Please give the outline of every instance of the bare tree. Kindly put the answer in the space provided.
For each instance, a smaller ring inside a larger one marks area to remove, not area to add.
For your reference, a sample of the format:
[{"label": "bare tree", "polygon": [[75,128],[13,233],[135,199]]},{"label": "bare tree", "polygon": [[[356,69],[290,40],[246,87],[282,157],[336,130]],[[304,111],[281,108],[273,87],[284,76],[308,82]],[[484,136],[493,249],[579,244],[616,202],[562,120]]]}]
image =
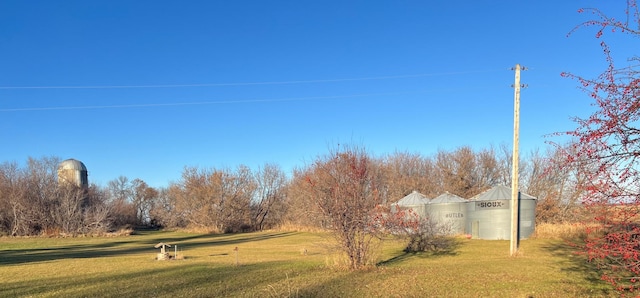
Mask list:
[{"label": "bare tree", "polygon": [[500,177],[500,173],[499,160],[496,153],[495,148],[491,147],[488,149],[484,149],[476,152],[476,166],[477,168],[475,174],[478,178],[477,177],[478,190],[481,191],[500,184],[501,180]]},{"label": "bare tree", "polygon": [[84,223],[84,233],[98,233],[98,234],[106,232],[112,229],[113,225],[110,219],[110,209],[107,203],[108,197],[108,192],[105,190],[100,188],[95,185],[91,185],[87,190],[87,198],[83,221]]},{"label": "bare tree", "polygon": [[170,228],[185,227],[187,226],[186,217],[176,206],[176,197],[170,194],[170,188],[176,188],[175,184],[169,188],[161,188],[158,190],[158,194],[155,200],[153,200],[150,211],[150,225]]},{"label": "bare tree", "polygon": [[119,176],[119,177],[108,182],[107,188],[109,195],[109,205],[111,221],[115,227],[122,227],[137,225],[137,213],[136,208],[133,202],[134,187],[131,181],[125,176]]},{"label": "bare tree", "polygon": [[376,206],[382,203],[380,192],[382,177],[380,170],[363,149],[355,147],[344,147],[343,149],[330,152],[327,156],[318,158],[309,170],[306,179],[315,206],[324,216],[328,221],[333,234],[348,257],[350,268],[357,269],[367,265],[371,261],[371,245],[377,231],[372,228],[373,224],[372,215]]},{"label": "bare tree", "polygon": [[7,233],[11,235],[25,235],[29,233],[28,216],[29,210],[29,206],[26,195],[27,190],[26,179],[26,173],[18,167],[17,163],[3,163],[0,169],[0,214],[0,218]]},{"label": "bare tree", "polygon": [[582,208],[580,200],[584,193],[585,176],[581,175],[581,170],[575,166],[569,167],[562,164],[565,156],[564,149],[558,148],[549,148],[545,154],[543,155],[537,151],[533,152],[527,159],[528,160],[529,170],[523,178],[522,189],[528,194],[532,195],[538,199],[536,207],[536,218],[539,223],[551,223],[574,222],[580,218],[582,214]]},{"label": "bare tree", "polygon": [[188,224],[194,226],[202,228],[212,228],[222,232],[231,232],[246,229],[250,223],[250,203],[256,188],[251,172],[246,166],[239,166],[235,172],[228,170],[200,170],[196,168],[185,168],[180,182],[171,186],[168,194],[174,198],[176,212],[185,218]]},{"label": "bare tree", "polygon": [[57,198],[51,208],[54,226],[61,230],[59,231],[65,234],[76,235],[83,232],[84,222],[84,216],[86,205],[87,194],[86,190],[71,184],[63,184],[58,186]]},{"label": "bare tree", "polygon": [[57,171],[60,159],[56,157],[45,157],[38,159],[29,157],[27,161],[27,166],[26,170],[27,176],[27,196],[30,203],[30,207],[27,219],[29,222],[31,233],[45,232],[46,233],[55,233],[58,228],[54,221],[55,215],[53,214],[56,210],[58,185],[57,180]]},{"label": "bare tree", "polygon": [[436,170],[432,160],[416,153],[400,152],[396,152],[387,156],[382,161],[382,165],[386,182],[384,186],[386,188],[383,194],[389,202],[394,202],[416,190],[430,197],[438,196],[439,192]]},{"label": "bare tree", "polygon": [[117,200],[130,201],[132,196],[132,186],[130,180],[125,176],[120,176],[115,179],[108,182],[107,188],[110,196],[113,201]]},{"label": "bare tree", "polygon": [[439,151],[436,156],[436,164],[441,185],[441,192],[447,191],[465,198],[469,198],[499,183],[500,177],[499,163],[492,149],[475,152],[469,147],[461,147],[452,152]]},{"label": "bare tree", "polygon": [[308,178],[313,175],[313,168],[309,167],[304,169],[297,168],[293,170],[292,178],[286,190],[286,213],[283,220],[287,224],[299,227],[313,227],[321,229],[326,229],[329,225],[327,220],[315,206],[312,189],[310,188]]},{"label": "bare tree", "polygon": [[512,167],[513,155],[512,148],[505,144],[501,144],[497,153],[499,177],[499,184],[504,185],[510,185],[512,181],[511,177],[512,171]]},{"label": "bare tree", "polygon": [[286,176],[279,166],[272,164],[266,164],[263,168],[259,169],[255,175],[255,179],[257,186],[255,194],[251,204],[253,227],[257,230],[262,230],[266,227],[273,227],[281,223],[286,206],[285,204],[286,194]]},{"label": "bare tree", "polygon": [[151,220],[150,213],[152,207],[153,201],[157,198],[158,194],[157,190],[152,187],[148,186],[146,182],[142,180],[137,178],[132,181],[131,185],[131,189],[132,195],[131,194],[132,203],[136,211],[137,224],[142,225],[149,225]]}]

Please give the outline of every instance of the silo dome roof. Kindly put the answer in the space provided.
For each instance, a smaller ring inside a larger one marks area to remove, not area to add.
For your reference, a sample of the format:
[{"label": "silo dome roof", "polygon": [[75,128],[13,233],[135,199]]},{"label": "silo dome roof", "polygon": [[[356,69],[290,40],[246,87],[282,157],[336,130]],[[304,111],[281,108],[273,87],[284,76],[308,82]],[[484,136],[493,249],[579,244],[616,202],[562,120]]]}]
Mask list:
[{"label": "silo dome roof", "polygon": [[[471,198],[471,200],[483,201],[500,200],[510,200],[512,196],[510,187],[504,186],[496,186],[490,189]],[[520,199],[536,200],[536,198],[532,196],[520,192]]]},{"label": "silo dome roof", "polygon": [[58,168],[60,170],[70,170],[87,171],[87,169],[85,165],[81,162],[75,159],[68,159],[61,162]]},{"label": "silo dome roof", "polygon": [[457,195],[447,192],[440,195],[432,200],[431,201],[432,204],[437,203],[450,203],[465,202],[465,200]]},{"label": "silo dome roof", "polygon": [[429,199],[425,196],[417,191],[413,191],[412,193],[399,200],[396,204],[400,206],[406,206],[429,204]]}]

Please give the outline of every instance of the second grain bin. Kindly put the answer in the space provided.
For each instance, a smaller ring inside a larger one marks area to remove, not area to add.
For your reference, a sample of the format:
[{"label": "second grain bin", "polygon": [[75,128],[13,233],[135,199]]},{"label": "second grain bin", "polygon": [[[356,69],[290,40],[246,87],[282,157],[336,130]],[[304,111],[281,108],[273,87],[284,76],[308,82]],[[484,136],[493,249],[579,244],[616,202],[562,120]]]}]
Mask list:
[{"label": "second grain bin", "polygon": [[463,234],[465,230],[466,212],[467,214],[466,205],[466,200],[454,194],[447,192],[430,201],[427,210],[429,217],[433,222],[438,224],[438,227],[443,229],[445,233],[453,235],[459,234]]},{"label": "second grain bin", "polygon": [[[500,240],[510,240],[511,232],[511,188],[504,186],[497,186],[474,197],[467,203],[467,214],[466,231],[475,239]],[[525,239],[532,235],[535,230],[535,216],[536,198],[519,192],[519,215],[518,234],[520,239]]]}]

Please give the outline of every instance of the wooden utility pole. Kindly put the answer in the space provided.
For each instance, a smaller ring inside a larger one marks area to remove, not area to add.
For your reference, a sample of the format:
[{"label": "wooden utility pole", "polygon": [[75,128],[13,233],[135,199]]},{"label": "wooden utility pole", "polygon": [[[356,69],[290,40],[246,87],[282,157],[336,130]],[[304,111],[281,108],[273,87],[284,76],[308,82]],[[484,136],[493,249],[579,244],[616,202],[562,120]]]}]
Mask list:
[{"label": "wooden utility pole", "polygon": [[518,179],[519,179],[518,170],[519,156],[518,152],[519,146],[519,124],[520,86],[521,88],[520,79],[520,70],[525,69],[518,64],[515,65],[514,101],[514,123],[512,167],[512,182],[511,188],[512,192],[511,207],[511,224],[510,247],[510,256],[515,256],[518,254],[519,244],[519,202]]}]

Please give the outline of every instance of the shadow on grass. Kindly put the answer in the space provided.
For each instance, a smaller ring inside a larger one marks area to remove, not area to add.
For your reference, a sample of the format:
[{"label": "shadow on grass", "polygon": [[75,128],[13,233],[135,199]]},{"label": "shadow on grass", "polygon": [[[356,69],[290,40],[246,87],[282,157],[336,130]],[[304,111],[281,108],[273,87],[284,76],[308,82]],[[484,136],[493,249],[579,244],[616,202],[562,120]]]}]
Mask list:
[{"label": "shadow on grass", "polygon": [[414,252],[405,250],[402,254],[397,255],[389,259],[381,261],[376,264],[378,266],[384,266],[391,265],[396,263],[400,263],[412,257],[427,258],[432,258],[446,256],[454,256],[458,254],[458,250],[462,243],[459,239],[451,238],[444,247],[436,248],[432,247],[425,251]]},{"label": "shadow on grass", "polygon": [[211,247],[225,245],[231,245],[266,240],[294,235],[296,232],[266,233],[228,234],[213,235],[203,234],[178,236],[172,233],[162,232],[155,232],[129,236],[124,241],[120,238],[106,238],[98,243],[65,245],[61,246],[0,250],[0,265],[13,265],[73,258],[89,258],[119,256],[140,253],[151,253],[155,251],[154,245],[161,242],[192,248],[203,247]]},{"label": "shadow on grass", "polygon": [[[598,269],[595,264],[588,262],[586,256],[578,254],[579,249],[572,245],[576,241],[580,241],[577,239],[567,239],[551,243],[542,248],[548,251],[553,255],[561,260],[562,271],[582,276],[588,282],[594,286],[588,294],[591,295],[598,295],[607,296],[612,294],[609,284],[601,279],[601,273]],[[597,292],[593,292],[594,288]]]},{"label": "shadow on grass", "polygon": [[[87,275],[80,275],[73,279],[57,277],[39,279],[37,283],[31,281],[23,281],[3,283],[0,289],[0,297],[48,296],[52,295],[62,297],[182,297],[231,297],[244,296],[248,286],[253,286],[254,296],[268,296],[270,289],[266,286],[279,283],[286,278],[286,274],[258,274],[262,272],[272,272],[274,268],[284,271],[289,271],[287,262],[265,262],[238,266],[224,266],[218,267],[184,264],[173,266],[123,272],[120,271]],[[247,280],[252,283],[247,285]]]},{"label": "shadow on grass", "polygon": [[400,263],[411,257],[416,255],[416,253],[407,253],[405,252],[403,253],[395,256],[389,259],[381,261],[376,264],[376,266],[385,266],[390,265],[396,263]]}]

